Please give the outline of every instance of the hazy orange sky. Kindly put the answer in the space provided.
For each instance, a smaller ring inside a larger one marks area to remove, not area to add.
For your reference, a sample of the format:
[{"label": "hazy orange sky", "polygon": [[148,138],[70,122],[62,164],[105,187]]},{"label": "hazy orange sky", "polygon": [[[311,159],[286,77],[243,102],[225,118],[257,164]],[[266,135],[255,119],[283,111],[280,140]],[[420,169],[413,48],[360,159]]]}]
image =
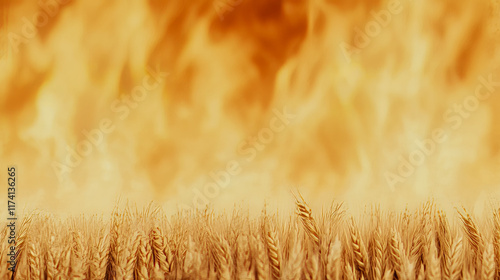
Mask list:
[{"label": "hazy orange sky", "polygon": [[[500,139],[499,2],[495,1],[397,1],[298,1],[230,0],[198,1],[86,1],[72,0],[2,1],[0,76],[0,156],[3,168],[14,164],[18,170],[18,200],[20,205],[64,213],[110,211],[118,197],[140,203],[156,200],[168,209],[202,207],[207,203],[222,207],[245,201],[249,206],[293,201],[289,190],[299,190],[311,201],[344,200],[354,206],[378,201],[383,205],[402,205],[433,196],[453,203],[473,204],[500,198]],[[7,178],[6,169],[0,178]]]}]

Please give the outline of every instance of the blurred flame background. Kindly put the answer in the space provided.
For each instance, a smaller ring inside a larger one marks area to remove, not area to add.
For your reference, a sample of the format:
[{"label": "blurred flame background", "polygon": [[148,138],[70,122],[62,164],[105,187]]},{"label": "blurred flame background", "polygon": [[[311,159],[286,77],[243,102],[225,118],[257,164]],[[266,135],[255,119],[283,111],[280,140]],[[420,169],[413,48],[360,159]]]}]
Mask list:
[{"label": "blurred flame background", "polygon": [[[202,192],[211,171],[223,170],[228,162],[236,159],[242,171],[209,202],[216,206],[230,206],[243,200],[254,206],[265,201],[291,201],[290,190],[298,189],[312,202],[324,202],[333,199],[356,203],[404,204],[434,196],[467,204],[498,197],[500,184],[500,92],[496,92],[453,131],[442,115],[476,90],[479,74],[500,82],[499,63],[498,1],[401,0],[402,13],[392,15],[389,23],[348,61],[341,47],[342,43],[356,45],[356,28],[364,29],[373,18],[373,11],[387,10],[389,1],[347,0],[276,1],[254,0],[170,1],[157,0],[105,1],[61,0],[19,1],[1,0],[1,10],[9,16],[1,31],[8,50],[0,59],[0,155],[3,170],[12,163],[18,168],[18,200],[22,205],[63,213],[98,212],[110,210],[119,196],[138,203],[155,200],[174,210],[181,204],[192,205],[197,189]],[[402,159],[416,149],[415,141],[429,138],[435,128],[445,128],[448,138],[407,178],[392,190],[387,182],[386,172],[396,173]],[[59,178],[53,163],[64,163],[70,149],[86,139],[82,131],[96,129],[104,118],[112,119],[115,128],[76,166]],[[127,96],[153,69],[170,74],[121,120],[111,109],[113,102]],[[271,141],[250,160],[241,151],[274,117],[273,110],[282,111],[285,106],[295,117],[283,131],[274,133]],[[38,26],[32,38],[26,38],[22,29],[40,13],[47,13],[47,22]]]}]

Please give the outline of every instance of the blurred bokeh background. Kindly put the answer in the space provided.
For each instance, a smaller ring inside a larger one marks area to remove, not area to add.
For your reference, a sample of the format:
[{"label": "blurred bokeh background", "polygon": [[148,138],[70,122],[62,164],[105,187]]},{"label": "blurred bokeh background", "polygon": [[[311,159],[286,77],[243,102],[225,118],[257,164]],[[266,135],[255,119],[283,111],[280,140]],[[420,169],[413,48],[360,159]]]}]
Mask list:
[{"label": "blurred bokeh background", "polygon": [[[1,0],[0,119],[2,178],[6,178],[8,164],[18,167],[18,207],[39,208],[62,213],[98,212],[111,210],[118,198],[141,204],[153,199],[171,210],[212,204],[216,207],[225,207],[244,201],[252,207],[264,203],[288,203],[293,200],[289,190],[299,190],[311,202],[323,203],[333,199],[345,201],[354,206],[373,202],[390,206],[412,203],[432,196],[457,203],[475,204],[498,198],[500,187],[500,134],[499,1],[420,1],[316,0],[312,1],[218,0],[203,1],[121,0],[98,1],[66,0],[15,1]],[[0,207],[4,207],[6,199],[0,199]]]}]

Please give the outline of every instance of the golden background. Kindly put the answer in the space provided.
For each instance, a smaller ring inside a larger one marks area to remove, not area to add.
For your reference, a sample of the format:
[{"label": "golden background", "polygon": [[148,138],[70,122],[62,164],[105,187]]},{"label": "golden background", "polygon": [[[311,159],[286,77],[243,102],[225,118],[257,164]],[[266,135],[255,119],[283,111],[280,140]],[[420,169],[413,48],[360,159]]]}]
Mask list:
[{"label": "golden background", "polygon": [[[500,182],[500,121],[499,62],[498,1],[354,1],[285,1],[242,0],[186,1],[94,1],[42,0],[38,1],[0,1],[2,12],[9,20],[0,27],[9,51],[0,57],[0,156],[6,189],[7,166],[14,165],[18,168],[18,207],[45,209],[61,213],[98,213],[111,210],[118,198],[142,204],[154,199],[170,210],[211,204],[217,207],[226,207],[242,201],[250,205],[293,203],[290,191],[299,190],[313,205],[334,199],[345,201],[353,207],[373,202],[388,206],[409,204],[432,197],[454,203],[478,205],[499,198]],[[0,207],[5,208],[6,199],[0,199]]]}]

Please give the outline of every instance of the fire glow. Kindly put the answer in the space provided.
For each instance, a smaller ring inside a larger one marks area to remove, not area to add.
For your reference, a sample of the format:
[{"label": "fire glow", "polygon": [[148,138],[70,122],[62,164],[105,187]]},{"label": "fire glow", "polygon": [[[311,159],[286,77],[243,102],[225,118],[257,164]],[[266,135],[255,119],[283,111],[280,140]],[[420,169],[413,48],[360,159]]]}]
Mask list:
[{"label": "fire glow", "polygon": [[376,201],[385,205],[402,204],[434,196],[474,204],[499,195],[500,175],[499,18],[499,1],[360,1],[263,1],[197,1],[190,3],[179,1],[85,1],[71,0],[11,1],[3,0],[0,7],[8,22],[1,25],[3,48],[0,61],[0,128],[1,134],[0,159],[19,168],[19,199],[30,207],[75,213],[83,211],[101,212],[111,209],[117,197],[125,197],[139,203],[155,200],[171,209],[201,207],[208,203],[224,207],[245,199],[251,206],[290,197],[290,189],[297,188],[314,203],[336,198],[353,203]]}]

